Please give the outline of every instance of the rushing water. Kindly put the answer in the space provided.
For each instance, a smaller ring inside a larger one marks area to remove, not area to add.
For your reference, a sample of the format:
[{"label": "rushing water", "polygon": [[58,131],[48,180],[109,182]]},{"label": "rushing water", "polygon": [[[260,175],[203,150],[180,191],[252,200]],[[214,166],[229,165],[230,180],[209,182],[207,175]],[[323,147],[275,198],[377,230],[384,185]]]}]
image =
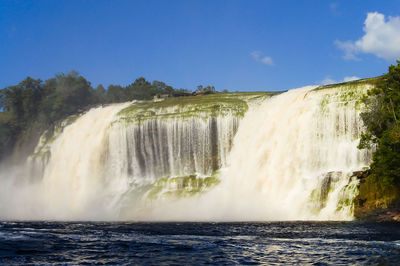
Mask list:
[{"label": "rushing water", "polygon": [[398,265],[400,256],[400,226],[395,224],[370,224],[350,222],[312,222],[244,223],[131,223],[45,222],[0,222],[0,264],[83,264],[131,264],[152,265],[173,264],[177,265],[220,264],[294,264],[345,265],[349,264],[372,265]]},{"label": "rushing water", "polygon": [[[308,219],[337,220],[352,219],[351,205],[344,206],[339,203],[347,196],[354,197],[354,190],[346,196],[345,187],[351,187],[349,177],[353,171],[360,170],[369,164],[369,151],[357,149],[362,124],[354,101],[344,102],[338,99],[342,93],[339,89],[330,91],[313,91],[313,86],[292,90],[266,101],[259,107],[248,112],[240,124],[229,159],[229,166],[223,176],[223,181],[213,201],[222,202],[219,196],[224,197],[224,208],[229,209],[233,220],[244,216],[249,220],[285,220]],[[311,196],[319,194],[323,182],[327,177],[331,181],[328,188],[329,194],[324,198]],[[330,99],[325,104],[323,99]]]},{"label": "rushing water", "polygon": [[83,220],[188,221],[344,220],[352,220],[352,201],[357,193],[357,179],[350,179],[353,171],[361,170],[370,164],[370,151],[356,149],[363,126],[359,116],[361,108],[359,99],[369,86],[361,85],[353,88],[339,86],[328,89],[317,90],[312,86],[292,90],[265,100],[258,105],[251,106],[243,118],[232,113],[198,113],[195,106],[181,108],[178,104],[172,108],[146,112],[152,114],[151,119],[141,120],[141,115],[134,114],[128,119],[121,116],[121,111],[131,103],[117,104],[91,109],[46,142],[40,142],[32,159],[33,163],[42,167],[42,173],[34,179],[29,175],[12,177],[5,172],[0,180],[0,219],[45,220]]}]

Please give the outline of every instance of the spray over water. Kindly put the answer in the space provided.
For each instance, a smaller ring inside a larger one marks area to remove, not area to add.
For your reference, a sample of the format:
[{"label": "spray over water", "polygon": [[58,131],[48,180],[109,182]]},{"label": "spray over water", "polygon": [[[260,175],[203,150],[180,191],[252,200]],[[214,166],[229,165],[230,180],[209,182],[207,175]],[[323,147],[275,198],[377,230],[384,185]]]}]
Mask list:
[{"label": "spray over water", "polygon": [[[38,182],[19,191],[15,196],[24,198],[31,197],[33,203],[26,206],[30,211],[15,212],[4,207],[6,200],[1,198],[2,218],[12,217],[45,219],[114,220],[288,220],[308,219],[343,220],[352,219],[352,200],[357,192],[357,180],[350,179],[351,173],[369,165],[371,153],[357,149],[362,126],[359,116],[361,106],[354,93],[361,93],[369,88],[365,86],[353,90],[351,96],[345,88],[336,88],[317,90],[313,87],[306,87],[289,91],[265,100],[259,105],[252,106],[242,119],[232,115],[208,117],[195,116],[187,118],[155,119],[138,123],[129,123],[118,118],[118,113],[129,104],[123,104],[93,109],[65,128],[50,146],[50,159],[44,166],[43,178]],[[19,200],[10,204],[21,205]]]}]

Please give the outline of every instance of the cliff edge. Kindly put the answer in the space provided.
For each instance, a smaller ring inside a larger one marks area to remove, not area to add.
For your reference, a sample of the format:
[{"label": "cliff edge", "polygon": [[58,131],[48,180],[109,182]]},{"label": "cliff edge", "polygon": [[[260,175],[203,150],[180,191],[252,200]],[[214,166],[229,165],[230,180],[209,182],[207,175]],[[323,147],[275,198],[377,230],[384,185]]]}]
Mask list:
[{"label": "cliff edge", "polygon": [[383,222],[390,221],[395,221],[400,222],[400,194],[398,190],[385,188],[384,191],[379,182],[377,182],[375,177],[371,173],[369,169],[365,171],[358,171],[353,174],[360,180],[359,187],[359,193],[354,200],[354,217],[359,220]]}]

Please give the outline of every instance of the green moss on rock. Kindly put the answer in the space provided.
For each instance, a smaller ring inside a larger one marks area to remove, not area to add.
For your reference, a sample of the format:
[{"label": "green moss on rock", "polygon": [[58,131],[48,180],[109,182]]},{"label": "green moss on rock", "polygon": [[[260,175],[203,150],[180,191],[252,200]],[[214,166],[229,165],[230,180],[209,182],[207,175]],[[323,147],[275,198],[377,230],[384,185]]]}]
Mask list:
[{"label": "green moss on rock", "polygon": [[158,179],[150,188],[147,194],[147,199],[170,198],[176,198],[189,197],[201,193],[205,192],[220,183],[220,181],[217,177],[217,172],[211,176],[205,177],[201,177],[196,175],[192,175],[181,177],[166,177]]},{"label": "green moss on rock", "polygon": [[231,115],[238,117],[243,117],[248,108],[248,104],[260,100],[267,98],[275,94],[274,92],[237,92],[233,93],[221,93],[197,96],[179,97],[137,102],[122,110],[118,113],[119,119],[114,122],[119,122],[120,120],[131,123],[141,124],[142,121],[160,119],[165,120],[173,118],[188,119],[186,118],[196,117],[204,119],[207,119],[211,117]]},{"label": "green moss on rock", "polygon": [[35,149],[33,154],[29,157],[31,161],[35,161],[39,160],[43,165],[47,163],[51,156],[50,147],[51,145],[63,131],[65,127],[71,124],[77,120],[81,115],[72,115],[63,120],[58,121],[52,126],[48,130],[44,131],[39,140],[39,142]]},{"label": "green moss on rock", "polygon": [[371,79],[367,79],[354,81],[343,83],[328,85],[320,86],[308,93],[318,93],[321,91],[323,91],[322,99],[320,105],[321,112],[325,113],[329,112],[329,105],[333,104],[346,106],[353,103],[357,110],[362,110],[364,103],[365,98],[367,95],[368,90],[376,86],[377,81],[378,82],[379,78],[373,78]]},{"label": "green moss on rock", "polygon": [[341,189],[340,194],[339,192],[340,195],[336,210],[338,212],[344,209],[349,209],[351,214],[353,215],[354,213],[354,200],[356,196],[357,194],[358,196],[358,187],[359,183],[357,179],[353,176],[349,178],[349,183]]},{"label": "green moss on rock", "polygon": [[334,84],[324,85],[319,86],[313,90],[316,91],[321,90],[334,88],[341,87],[352,89],[362,86],[367,85],[375,86],[383,79],[383,75],[378,77],[363,79],[362,79],[346,82],[338,83]]},{"label": "green moss on rock", "polygon": [[360,180],[359,193],[354,202],[354,216],[359,219],[366,220],[389,221],[393,220],[400,221],[400,192],[394,188],[386,187],[382,186],[376,177],[368,170],[361,172],[355,172],[354,175]]}]

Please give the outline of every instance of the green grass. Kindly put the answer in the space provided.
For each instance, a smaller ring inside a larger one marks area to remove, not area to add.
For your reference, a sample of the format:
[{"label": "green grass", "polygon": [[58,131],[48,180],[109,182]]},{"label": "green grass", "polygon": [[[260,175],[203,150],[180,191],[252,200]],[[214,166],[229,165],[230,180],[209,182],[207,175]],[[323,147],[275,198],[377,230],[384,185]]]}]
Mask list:
[{"label": "green grass", "polygon": [[238,117],[243,117],[248,108],[248,103],[270,97],[280,92],[234,92],[232,93],[221,93],[206,95],[196,96],[178,97],[145,101],[137,102],[122,110],[118,114],[121,119],[127,122],[139,124],[145,120],[160,119],[197,117],[205,119],[211,117],[231,115]]},{"label": "green grass", "polygon": [[363,79],[346,82],[339,83],[326,85],[322,85],[318,87],[313,90],[314,91],[320,90],[333,88],[340,87],[348,88],[350,89],[358,87],[360,85],[375,85],[384,78],[382,77],[384,76],[377,76],[379,77],[369,78]]},{"label": "green grass", "polygon": [[375,87],[382,77],[375,77],[377,78],[372,78],[353,81],[342,83],[320,86],[310,92],[316,92],[324,90],[329,90],[324,94],[320,104],[321,112],[328,112],[328,105],[331,103],[347,105],[350,103],[354,103],[356,110],[362,110],[364,105],[363,101],[367,95],[367,86]]}]

